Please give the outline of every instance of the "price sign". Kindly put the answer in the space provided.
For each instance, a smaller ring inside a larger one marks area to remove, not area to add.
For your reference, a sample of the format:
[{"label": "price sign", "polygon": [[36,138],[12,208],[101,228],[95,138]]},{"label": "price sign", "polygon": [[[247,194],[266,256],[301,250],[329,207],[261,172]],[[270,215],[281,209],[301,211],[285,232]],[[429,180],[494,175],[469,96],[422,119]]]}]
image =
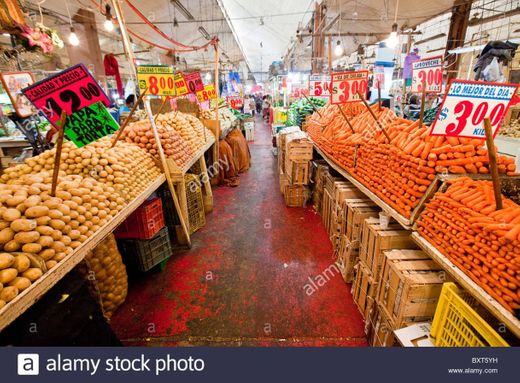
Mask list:
[{"label": "price sign", "polygon": [[318,74],[314,74],[309,76],[309,93],[311,96],[322,97],[330,97],[330,92],[331,76]]},{"label": "price sign", "polygon": [[439,57],[428,58],[417,61],[412,64],[412,82],[411,91],[415,93],[422,93],[422,87],[425,83],[427,93],[440,93],[442,90],[443,68],[442,69],[443,61],[443,56],[437,56]]},{"label": "price sign", "polygon": [[95,102],[97,103],[85,107],[73,113],[67,117],[65,128],[65,133],[74,143],[78,148],[82,147],[101,138],[114,133],[119,129],[119,126],[102,102]]},{"label": "price sign", "polygon": [[181,96],[185,95],[189,93],[186,83],[182,74],[180,73],[176,73],[174,77],[175,84],[176,90],[176,96]]},{"label": "price sign", "polygon": [[58,128],[57,123],[63,110],[68,116],[83,108],[99,101],[106,106],[110,106],[110,101],[97,82],[83,64],[78,64],[52,76],[38,82],[22,90],[22,92],[36,108],[42,111],[51,124]]},{"label": "price sign", "polygon": [[228,104],[234,109],[238,109],[242,108],[243,104],[243,99],[237,96],[228,96],[227,99]]},{"label": "price sign", "polygon": [[0,78],[5,89],[18,116],[23,117],[21,118],[30,116],[34,113],[34,109],[28,99],[22,94],[21,89],[28,87],[34,83],[33,75],[29,72],[4,72],[0,74]]},{"label": "price sign", "polygon": [[146,93],[147,95],[166,96],[175,96],[175,88],[173,72],[173,67],[169,66],[155,65],[137,66],[137,75],[138,85],[141,92],[148,88]]},{"label": "price sign", "polygon": [[334,73],[331,76],[331,91],[330,100],[331,104],[340,104],[361,101],[357,93],[359,92],[364,95],[366,94],[368,87],[368,71],[365,70],[361,71]]},{"label": "price sign", "polygon": [[200,91],[196,93],[199,104],[200,103],[207,101],[211,99],[215,99],[216,97],[216,93],[215,89],[213,85],[206,85],[203,91]]},{"label": "price sign", "polygon": [[184,74],[184,79],[187,85],[189,92],[194,93],[205,90],[204,89],[204,85],[200,75],[200,72],[194,72],[190,73]]},{"label": "price sign", "polygon": [[431,135],[452,136],[475,138],[485,138],[485,131],[483,125],[484,118],[489,117],[493,130],[495,136],[509,107],[512,98],[515,94],[519,85],[513,84],[490,83],[473,81],[458,80],[454,80],[450,83],[448,92],[439,110],[437,118],[432,127]]},{"label": "price sign", "polygon": [[383,89],[384,88],[385,78],[384,67],[380,66],[375,66],[373,70],[373,83],[375,88],[379,88]]}]

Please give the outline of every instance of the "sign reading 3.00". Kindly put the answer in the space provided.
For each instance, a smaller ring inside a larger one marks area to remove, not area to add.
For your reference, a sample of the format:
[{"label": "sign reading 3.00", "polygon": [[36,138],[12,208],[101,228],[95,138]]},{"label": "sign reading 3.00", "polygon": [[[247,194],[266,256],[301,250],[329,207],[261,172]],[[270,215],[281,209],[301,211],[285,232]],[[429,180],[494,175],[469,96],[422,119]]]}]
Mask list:
[{"label": "sign reading 3.00", "polygon": [[84,65],[78,64],[23,89],[22,92],[33,105],[38,109],[42,111],[51,124],[58,128],[57,122],[60,120],[60,116],[63,110],[68,115],[72,114],[85,107],[100,101],[106,106],[110,105],[109,99]]},{"label": "sign reading 3.00", "polygon": [[352,102],[357,102],[361,101],[358,92],[360,92],[365,98],[368,87],[368,70],[336,73],[331,74],[331,91],[330,100],[331,104],[340,104]]},{"label": "sign reading 3.00", "polygon": [[514,84],[489,83],[483,82],[458,80],[454,80],[450,83],[447,95],[440,108],[437,118],[432,127],[431,135],[453,136],[473,138],[481,138],[485,137],[485,133],[483,122],[486,117],[490,119],[494,135],[496,134],[507,111],[512,98],[517,92],[518,85]]},{"label": "sign reading 3.00", "polygon": [[442,91],[443,69],[443,59],[441,55],[437,57],[428,58],[417,61],[412,64],[412,84],[411,91],[415,93],[422,93],[423,83],[426,87],[425,91],[428,93],[439,93]]},{"label": "sign reading 3.00", "polygon": [[137,67],[137,77],[139,89],[142,93],[147,88],[146,95],[167,96],[175,96],[175,89],[174,72],[173,67],[162,65],[146,65]]}]

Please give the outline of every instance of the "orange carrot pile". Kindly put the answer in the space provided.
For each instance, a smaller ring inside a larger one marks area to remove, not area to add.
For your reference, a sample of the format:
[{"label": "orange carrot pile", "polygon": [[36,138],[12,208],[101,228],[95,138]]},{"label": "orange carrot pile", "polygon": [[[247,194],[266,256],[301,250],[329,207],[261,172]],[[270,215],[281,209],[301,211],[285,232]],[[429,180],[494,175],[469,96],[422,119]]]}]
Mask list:
[{"label": "orange carrot pile", "polygon": [[[405,217],[410,218],[413,210],[419,203],[426,190],[438,173],[472,174],[489,173],[489,162],[487,152],[483,147],[486,140],[435,136],[430,136],[428,127],[419,128],[419,123],[396,117],[387,107],[380,110],[376,105],[371,107],[390,139],[383,133],[367,109],[362,104],[342,105],[355,133],[350,128],[339,111],[337,105],[328,105],[321,109],[322,118],[314,114],[307,129],[309,134],[316,144],[339,164]],[[499,173],[511,175],[515,172],[514,159],[500,156],[497,158]]]},{"label": "orange carrot pile", "polygon": [[417,224],[421,235],[426,239],[508,310],[511,311],[520,309],[520,206],[503,196],[504,209],[496,210],[492,181],[476,181],[464,176],[452,181],[446,192],[437,194],[427,205]]}]

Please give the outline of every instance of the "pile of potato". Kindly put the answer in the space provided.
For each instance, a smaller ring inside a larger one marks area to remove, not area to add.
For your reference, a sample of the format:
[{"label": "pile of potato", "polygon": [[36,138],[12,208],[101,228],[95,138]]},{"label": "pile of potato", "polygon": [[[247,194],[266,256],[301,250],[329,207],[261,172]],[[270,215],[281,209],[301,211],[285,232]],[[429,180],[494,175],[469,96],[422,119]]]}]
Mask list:
[{"label": "pile of potato", "polygon": [[202,110],[201,111],[201,117],[202,119],[213,120],[215,119],[215,112],[212,110],[208,109],[204,109]]},{"label": "pile of potato", "polygon": [[183,115],[191,126],[194,132],[197,137],[198,142],[202,143],[201,147],[202,146],[209,140],[213,137],[214,137],[212,132],[204,126],[200,120],[196,117],[192,115],[186,114]]},{"label": "pile of potato", "polygon": [[[190,146],[184,141],[176,130],[169,126],[168,121],[158,118],[156,123],[158,133],[161,137],[161,142],[165,155],[173,159],[178,166],[182,167],[193,158],[194,152]],[[154,156],[158,157],[157,147],[149,120],[144,120],[128,125],[122,135],[122,139],[129,143],[134,143]]]},{"label": "pile of potato", "polygon": [[517,118],[517,120],[511,120],[509,124],[505,125],[502,126],[499,131],[499,135],[504,136],[518,138],[520,138],[520,122]]},{"label": "pile of potato", "polygon": [[86,255],[86,260],[89,267],[95,274],[95,283],[99,291],[104,314],[109,320],[113,313],[124,301],[126,297],[128,289],[128,278],[125,265],[123,263],[121,255],[118,250],[114,235],[110,234],[107,238],[100,243],[94,250]]},{"label": "pile of potato", "polygon": [[172,112],[168,113],[157,115],[157,122],[164,125],[168,126],[176,130],[182,138],[189,146],[192,149],[196,152],[198,150],[204,145],[203,132],[202,135],[202,139],[197,135],[189,121],[189,120],[185,117],[189,115],[183,113],[177,112]]},{"label": "pile of potato", "polygon": [[52,177],[51,173],[42,172],[37,174],[26,174],[5,184],[0,184],[0,250],[3,254],[0,260],[0,283],[4,286],[0,294],[0,300],[7,303],[41,276],[47,269],[51,269],[72,252],[117,214],[126,204],[125,200],[117,193],[115,188],[96,181],[91,178],[84,178],[79,175],[60,175],[55,197],[50,196]]},{"label": "pile of potato", "polygon": [[[119,141],[114,148],[110,148],[111,144],[111,139],[107,137],[79,149],[69,142],[64,143],[61,158],[60,170],[69,175],[80,175],[93,178],[107,186],[112,187],[128,201],[133,199],[161,174],[161,170],[155,163],[152,156],[134,145]],[[23,164],[6,169],[0,179],[4,184],[17,179],[26,174],[33,174],[42,171],[52,171],[54,164],[55,148],[34,157],[26,159]]]}]

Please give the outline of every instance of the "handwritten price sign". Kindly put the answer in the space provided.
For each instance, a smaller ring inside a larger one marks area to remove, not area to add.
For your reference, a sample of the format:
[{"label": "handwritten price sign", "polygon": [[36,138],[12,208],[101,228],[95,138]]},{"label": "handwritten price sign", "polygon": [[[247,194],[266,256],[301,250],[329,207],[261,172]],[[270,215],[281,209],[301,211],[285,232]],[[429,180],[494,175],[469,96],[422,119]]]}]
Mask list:
[{"label": "handwritten price sign", "polygon": [[194,93],[205,90],[204,89],[204,85],[200,75],[200,72],[194,72],[190,73],[184,74],[184,79],[187,85],[189,92]]},{"label": "handwritten price sign", "polygon": [[84,65],[78,64],[52,76],[38,82],[22,90],[22,92],[33,105],[39,110],[43,112],[45,116],[51,124],[58,128],[57,122],[60,120],[60,116],[63,110],[68,115],[99,101],[106,106],[110,106],[110,101],[106,95]]},{"label": "handwritten price sign", "polygon": [[217,97],[215,89],[213,85],[206,85],[203,91],[200,91],[196,93],[199,104],[200,103],[207,101],[211,99],[215,99]]},{"label": "handwritten price sign", "polygon": [[228,104],[234,109],[238,109],[242,108],[243,104],[243,101],[241,97],[235,96],[228,96],[227,99]]},{"label": "handwritten price sign", "polygon": [[433,125],[431,135],[452,136],[475,138],[485,138],[485,133],[483,125],[484,118],[489,117],[493,130],[495,136],[509,107],[512,98],[516,93],[518,85],[458,80],[453,80],[450,84],[448,93],[441,106],[436,120]]},{"label": "handwritten price sign", "polygon": [[185,81],[183,76],[181,73],[177,73],[174,77],[175,84],[176,90],[176,96],[182,96],[187,94],[190,93],[187,87],[186,81]]},{"label": "handwritten price sign", "polygon": [[327,75],[318,74],[314,74],[309,76],[309,93],[311,96],[322,97],[330,97],[330,90],[331,76]]},{"label": "handwritten price sign", "polygon": [[443,68],[442,69],[443,61],[442,55],[437,57],[429,58],[417,61],[412,64],[412,84],[411,91],[415,93],[422,93],[423,84],[426,84],[426,93],[440,93],[442,90]]},{"label": "handwritten price sign", "polygon": [[331,104],[339,104],[362,101],[357,94],[359,91],[362,95],[366,94],[368,87],[368,71],[364,70],[365,71],[359,71],[336,73],[331,74],[331,91],[330,100]]},{"label": "handwritten price sign", "polygon": [[137,66],[137,77],[139,88],[142,93],[148,87],[146,94],[160,96],[175,96],[175,88],[173,72],[173,67],[157,65]]}]

